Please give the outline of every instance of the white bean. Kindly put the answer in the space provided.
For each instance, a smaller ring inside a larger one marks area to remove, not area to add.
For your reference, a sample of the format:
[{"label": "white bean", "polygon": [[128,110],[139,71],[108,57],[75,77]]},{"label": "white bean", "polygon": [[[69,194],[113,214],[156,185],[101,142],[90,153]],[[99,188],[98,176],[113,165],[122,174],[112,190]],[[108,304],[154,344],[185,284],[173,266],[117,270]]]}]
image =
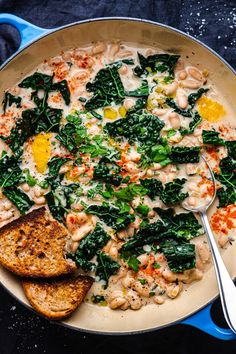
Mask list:
[{"label": "white bean", "polygon": [[165,300],[162,296],[157,295],[153,297],[154,302],[158,304],[162,304],[166,301]]},{"label": "white bean", "polygon": [[169,84],[164,87],[164,91],[166,95],[171,95],[175,93],[178,87],[178,84],[175,80],[174,82]]},{"label": "white bean", "polygon": [[227,243],[229,240],[227,236],[223,235],[221,235],[218,240],[218,244],[221,245],[219,246],[223,248]]},{"label": "white bean", "polygon": [[128,172],[132,174],[133,173],[138,173],[140,170],[133,161],[132,161],[125,163],[123,166],[124,169]]},{"label": "white bean", "polygon": [[184,90],[180,89],[178,89],[176,94],[176,98],[177,104],[181,109],[185,109],[188,105],[188,99],[186,94]]},{"label": "white bean", "polygon": [[165,279],[170,282],[176,281],[177,279],[177,275],[169,270],[170,269],[165,269],[162,274],[162,275],[164,278]]},{"label": "white bean", "polygon": [[190,175],[196,174],[198,167],[198,165],[197,164],[190,163],[186,164],[186,168],[185,166],[186,172],[189,176]]},{"label": "white bean", "polygon": [[203,81],[203,77],[202,73],[196,68],[192,67],[188,69],[188,72],[190,76],[193,76],[191,77],[199,81]]},{"label": "white bean", "polygon": [[109,255],[114,259],[117,259],[118,255],[118,251],[116,247],[112,246],[109,251]]},{"label": "white bean", "polygon": [[187,76],[187,72],[184,70],[183,70],[179,72],[178,77],[179,80],[185,80]]},{"label": "white bean", "polygon": [[4,210],[10,210],[12,208],[12,204],[11,201],[7,200],[5,201],[4,201],[2,205]]},{"label": "white bean", "polygon": [[72,253],[75,253],[79,245],[79,242],[75,241],[71,243],[70,249]]},{"label": "white bean", "polygon": [[33,190],[35,197],[37,198],[41,197],[44,192],[42,188],[41,187],[36,185]]},{"label": "white bean", "polygon": [[127,74],[128,70],[127,66],[126,65],[122,65],[119,69],[119,73],[122,75],[123,75]]},{"label": "white bean", "polygon": [[78,203],[73,203],[71,206],[71,208],[77,210],[77,211],[81,211],[85,208],[84,207],[82,204]]},{"label": "white bean", "polygon": [[135,228],[132,226],[130,224],[127,230],[127,234],[129,237],[133,237],[134,236]]},{"label": "white bean", "polygon": [[125,230],[121,230],[123,231],[119,231],[117,234],[118,238],[122,240],[126,238],[127,238],[127,231]]},{"label": "white bean", "polygon": [[139,296],[135,291],[131,290],[129,290],[126,297],[130,305],[133,310],[137,310],[141,308],[142,304],[141,300]]},{"label": "white bean", "polygon": [[132,52],[128,50],[122,50],[124,51],[120,51],[118,54],[118,57],[121,58],[132,56]]},{"label": "white bean", "polygon": [[95,44],[92,49],[92,54],[96,55],[97,54],[103,53],[106,49],[106,47],[105,43],[101,42],[99,42]]},{"label": "white bean", "polygon": [[119,52],[120,48],[120,44],[119,43],[115,43],[111,45],[109,53],[109,57],[113,60],[114,60],[116,54]]},{"label": "white bean", "polygon": [[0,213],[0,222],[10,219],[13,215],[13,212],[11,211],[4,211]]},{"label": "white bean", "polygon": [[21,189],[22,187],[23,191],[28,192],[30,191],[30,185],[29,187],[28,183],[25,183],[21,184]]},{"label": "white bean", "polygon": [[195,89],[199,88],[201,85],[201,83],[197,81],[189,79],[190,80],[184,80],[182,81],[182,85],[184,88]]},{"label": "white bean", "polygon": [[34,198],[34,201],[37,206],[38,205],[42,205],[46,203],[46,200],[44,196],[40,196],[42,197]]},{"label": "white bean", "polygon": [[127,275],[123,280],[122,278],[122,284],[124,288],[129,288],[133,285],[135,281],[131,276]]},{"label": "white bean", "polygon": [[173,129],[177,129],[176,130],[180,128],[180,119],[179,115],[175,112],[170,112],[168,117],[171,125]]},{"label": "white bean", "polygon": [[154,108],[152,111],[153,114],[157,116],[161,116],[167,113],[169,109]]},{"label": "white bean", "polygon": [[150,289],[148,285],[146,284],[142,285],[140,281],[138,280],[139,281],[135,281],[135,282],[132,287],[133,287],[133,288],[140,296],[149,297]]},{"label": "white bean", "polygon": [[167,296],[173,299],[177,297],[181,290],[181,289],[180,285],[178,285],[172,284],[174,285],[169,285],[166,290],[166,292]]},{"label": "white bean", "polygon": [[139,255],[137,258],[142,266],[144,266],[148,264],[149,258],[147,254],[141,254],[143,255]]},{"label": "white bean", "polygon": [[85,224],[79,228],[73,233],[72,238],[73,241],[80,241],[82,239],[95,228],[94,227],[92,224],[88,223],[89,224]]},{"label": "white bean", "polygon": [[109,303],[109,307],[112,309],[116,309],[119,308],[126,303],[126,299],[123,297],[118,297],[116,298]]},{"label": "white bean", "polygon": [[200,258],[203,263],[207,263],[208,262],[210,258],[210,254],[208,246],[206,243],[199,243],[197,246],[197,250]]},{"label": "white bean", "polygon": [[135,105],[135,101],[133,99],[129,98],[128,98],[124,100],[123,105],[125,108],[127,110],[131,108]]}]

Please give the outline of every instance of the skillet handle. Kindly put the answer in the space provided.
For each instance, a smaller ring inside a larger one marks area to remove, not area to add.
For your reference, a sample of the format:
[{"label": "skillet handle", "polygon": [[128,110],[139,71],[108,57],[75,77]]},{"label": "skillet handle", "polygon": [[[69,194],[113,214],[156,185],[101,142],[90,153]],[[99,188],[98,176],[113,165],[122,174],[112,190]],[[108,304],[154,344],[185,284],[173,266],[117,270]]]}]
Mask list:
[{"label": "skillet handle", "polygon": [[22,49],[23,47],[31,42],[37,38],[51,31],[51,30],[38,27],[28,22],[21,18],[11,14],[7,13],[1,13],[0,16],[0,24],[9,24],[16,28],[18,31],[20,35],[20,45],[19,49]]},{"label": "skillet handle", "polygon": [[236,334],[231,331],[231,329],[228,329],[222,328],[215,324],[212,319],[210,311],[211,311],[212,303],[211,303],[196,313],[182,321],[181,324],[184,324],[192,326],[197,328],[201,330],[218,339],[225,340],[236,340]]}]

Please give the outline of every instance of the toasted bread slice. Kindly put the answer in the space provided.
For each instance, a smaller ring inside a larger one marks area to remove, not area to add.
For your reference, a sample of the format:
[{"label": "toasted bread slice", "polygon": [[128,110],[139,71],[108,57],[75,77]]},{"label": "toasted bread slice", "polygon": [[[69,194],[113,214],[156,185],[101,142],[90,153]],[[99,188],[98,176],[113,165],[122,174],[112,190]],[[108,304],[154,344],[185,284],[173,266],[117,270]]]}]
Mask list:
[{"label": "toasted bread slice", "polygon": [[33,211],[28,214],[17,219],[6,225],[0,229],[0,264],[19,276],[30,277],[54,277],[70,273],[76,269],[75,263],[69,259],[65,259],[65,247],[68,235],[67,230],[59,223],[55,220],[51,220],[49,215],[44,207]]},{"label": "toasted bread slice", "polygon": [[37,280],[29,280],[23,281],[23,287],[27,298],[34,309],[41,314],[46,317],[50,319],[56,320],[60,320],[67,317],[74,311],[75,311],[80,304],[83,300],[86,294],[92,285],[94,279],[88,276],[82,276],[80,275],[75,278],[59,279]]}]

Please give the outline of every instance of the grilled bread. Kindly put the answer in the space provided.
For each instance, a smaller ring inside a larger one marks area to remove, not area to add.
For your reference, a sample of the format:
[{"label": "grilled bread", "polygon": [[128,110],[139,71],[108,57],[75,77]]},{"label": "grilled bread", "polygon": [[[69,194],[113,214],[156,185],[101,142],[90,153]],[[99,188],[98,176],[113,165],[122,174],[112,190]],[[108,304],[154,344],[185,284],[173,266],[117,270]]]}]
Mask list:
[{"label": "grilled bread", "polygon": [[94,279],[88,276],[82,276],[80,275],[75,278],[54,279],[42,280],[27,280],[23,281],[23,287],[27,298],[32,306],[37,312],[50,319],[56,320],[60,320],[65,318],[69,316],[73,311],[75,311],[80,304],[83,300],[86,294],[92,285]]},{"label": "grilled bread", "polygon": [[0,229],[0,264],[19,276],[28,277],[54,277],[70,273],[76,269],[75,263],[71,260],[65,258],[65,247],[68,235],[66,230],[63,225],[59,224],[56,220],[51,220],[45,208],[43,207],[33,211],[28,214],[17,219],[6,225]]}]

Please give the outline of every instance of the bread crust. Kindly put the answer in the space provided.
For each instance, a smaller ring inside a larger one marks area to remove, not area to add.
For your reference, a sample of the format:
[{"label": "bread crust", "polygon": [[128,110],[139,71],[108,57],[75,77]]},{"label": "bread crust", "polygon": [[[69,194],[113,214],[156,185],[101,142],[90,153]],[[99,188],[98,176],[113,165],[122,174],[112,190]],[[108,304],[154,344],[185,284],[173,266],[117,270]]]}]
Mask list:
[{"label": "bread crust", "polygon": [[59,223],[55,220],[50,219],[49,215],[44,207],[42,207],[31,212],[19,218],[4,226],[0,230],[0,264],[12,272],[23,277],[40,277],[45,278],[58,276],[70,273],[76,270],[76,264],[70,259],[65,259],[65,248],[68,237],[68,233],[64,226]]},{"label": "bread crust", "polygon": [[83,300],[94,281],[90,276],[78,275],[77,277],[71,278],[40,280],[35,279],[31,280],[27,279],[22,282],[25,294],[32,307],[40,314],[49,319],[56,320],[61,320],[71,315],[76,310]]}]

